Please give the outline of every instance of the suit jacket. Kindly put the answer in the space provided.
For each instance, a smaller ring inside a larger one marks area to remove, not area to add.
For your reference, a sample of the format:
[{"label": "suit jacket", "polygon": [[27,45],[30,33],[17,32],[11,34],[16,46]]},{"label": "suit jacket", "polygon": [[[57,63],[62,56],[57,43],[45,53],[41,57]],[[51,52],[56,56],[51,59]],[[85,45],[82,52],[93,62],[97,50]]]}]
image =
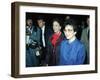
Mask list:
[{"label": "suit jacket", "polygon": [[49,45],[48,44],[48,41],[50,37],[53,33],[53,31],[49,26],[45,26],[44,34],[45,42],[45,46]]},{"label": "suit jacket", "polygon": [[88,34],[89,36],[88,31],[89,28],[88,27],[84,29],[83,29],[81,37],[81,40],[84,44],[86,49],[87,56],[86,54],[86,59],[85,63],[89,63],[89,38]]}]

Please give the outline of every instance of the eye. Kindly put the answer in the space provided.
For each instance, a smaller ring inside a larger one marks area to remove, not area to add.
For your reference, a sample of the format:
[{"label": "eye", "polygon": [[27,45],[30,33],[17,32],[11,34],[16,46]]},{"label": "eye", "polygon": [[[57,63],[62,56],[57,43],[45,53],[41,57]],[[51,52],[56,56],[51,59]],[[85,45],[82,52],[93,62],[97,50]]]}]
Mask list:
[{"label": "eye", "polygon": [[68,32],[72,32],[73,30],[72,29],[68,29]]}]

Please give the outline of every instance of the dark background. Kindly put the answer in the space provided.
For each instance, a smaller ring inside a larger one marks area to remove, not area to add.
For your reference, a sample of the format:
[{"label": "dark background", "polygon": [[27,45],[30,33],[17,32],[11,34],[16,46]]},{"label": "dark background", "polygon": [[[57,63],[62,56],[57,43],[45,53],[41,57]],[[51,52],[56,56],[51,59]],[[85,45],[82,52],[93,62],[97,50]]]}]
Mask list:
[{"label": "dark background", "polygon": [[[26,12],[26,21],[28,19],[32,19],[33,20],[33,24],[34,26],[38,26],[37,23],[37,19],[40,15],[41,16],[44,18],[46,25],[51,27],[52,25],[52,20],[55,18],[61,19],[60,20],[62,23],[63,24],[65,20],[66,16],[70,16],[70,18],[75,20],[77,24],[78,30],[78,31],[77,35],[76,35],[79,40],[81,36],[82,29],[87,27],[86,20],[88,16],[89,18],[89,15],[79,15],[75,14],[77,15],[73,14],[75,15],[71,14],[60,14],[56,13],[58,14],[46,13],[35,13],[31,12],[33,13]],[[63,25],[62,26],[63,28]]]}]

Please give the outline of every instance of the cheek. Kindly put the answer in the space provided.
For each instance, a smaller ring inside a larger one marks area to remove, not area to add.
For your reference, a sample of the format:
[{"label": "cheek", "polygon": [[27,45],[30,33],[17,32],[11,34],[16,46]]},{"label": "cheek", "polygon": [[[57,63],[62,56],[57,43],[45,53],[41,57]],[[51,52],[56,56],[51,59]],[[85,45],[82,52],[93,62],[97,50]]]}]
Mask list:
[{"label": "cheek", "polygon": [[71,33],[67,33],[69,32],[65,33],[65,36],[67,37],[71,37],[75,34]]},{"label": "cheek", "polygon": [[52,29],[57,30],[57,27],[55,26],[52,27],[54,28]]},{"label": "cheek", "polygon": [[59,26],[55,29],[60,30],[61,28]]},{"label": "cheek", "polygon": [[64,34],[67,38],[69,34],[66,32],[64,32]]},{"label": "cheek", "polygon": [[41,23],[39,23],[40,28],[43,24]]},{"label": "cheek", "polygon": [[72,33],[70,34],[70,38],[74,37],[75,35],[76,34]]},{"label": "cheek", "polygon": [[68,34],[71,36],[72,36],[75,34],[73,33]]}]

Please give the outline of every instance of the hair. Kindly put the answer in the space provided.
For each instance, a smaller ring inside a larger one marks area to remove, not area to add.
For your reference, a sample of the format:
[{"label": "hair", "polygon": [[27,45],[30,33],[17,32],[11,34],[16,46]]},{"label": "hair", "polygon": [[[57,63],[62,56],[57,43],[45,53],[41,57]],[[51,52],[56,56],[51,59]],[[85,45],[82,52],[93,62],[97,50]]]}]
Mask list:
[{"label": "hair", "polygon": [[33,31],[37,32],[37,27],[33,25],[33,21],[32,18],[28,18],[27,20],[26,18],[26,27],[27,25],[27,21],[30,20],[32,21],[32,27],[34,28]]},{"label": "hair", "polygon": [[78,28],[77,30],[77,26],[75,20],[72,19],[66,20],[64,23],[63,31],[65,29],[66,25],[71,25],[72,26],[74,31],[77,32]]},{"label": "hair", "polygon": [[60,20],[61,19],[55,18],[52,20],[52,24],[54,21],[58,22],[61,27],[62,27],[62,24]]},{"label": "hair", "polygon": [[44,16],[39,16],[38,15],[37,20],[41,20],[45,21],[45,20]]},{"label": "hair", "polygon": [[31,18],[27,18],[29,19],[26,19],[26,27],[27,25],[27,21],[31,20],[33,25],[33,20]]}]

